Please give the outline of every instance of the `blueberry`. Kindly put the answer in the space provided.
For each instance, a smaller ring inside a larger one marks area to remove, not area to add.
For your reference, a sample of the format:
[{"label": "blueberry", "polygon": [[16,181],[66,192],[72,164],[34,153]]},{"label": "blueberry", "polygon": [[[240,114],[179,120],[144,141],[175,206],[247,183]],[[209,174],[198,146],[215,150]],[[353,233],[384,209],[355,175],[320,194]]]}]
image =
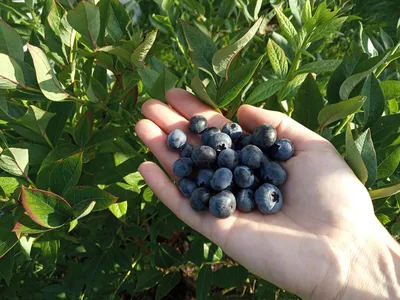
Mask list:
[{"label": "blueberry", "polygon": [[236,149],[239,150],[243,149],[244,147],[251,144],[252,142],[252,135],[248,133],[244,134],[237,140],[236,146]]},{"label": "blueberry", "polygon": [[209,209],[212,215],[216,217],[217,218],[227,218],[233,214],[235,212],[236,208],[236,200],[234,195],[230,191],[224,190],[217,194],[212,197],[211,198],[209,204]]},{"label": "blueberry", "polygon": [[221,131],[224,133],[228,134],[231,138],[233,140],[235,140],[239,139],[242,135],[242,129],[240,125],[236,123],[232,122],[228,123],[226,123],[223,127]]},{"label": "blueberry", "polygon": [[214,170],[210,169],[200,169],[197,175],[196,182],[199,187],[205,187],[209,188],[211,187],[210,182],[214,174]]},{"label": "blueberry", "polygon": [[212,195],[211,191],[206,188],[202,187],[201,187],[194,190],[190,198],[190,204],[193,210],[197,211],[195,212],[200,212],[205,211],[208,209],[210,200],[212,196]]},{"label": "blueberry", "polygon": [[239,161],[239,157],[238,153],[235,152],[235,150],[229,149],[225,149],[218,155],[218,159],[217,159],[219,168],[220,167],[225,167],[232,170],[237,166]]},{"label": "blueberry", "polygon": [[241,211],[244,212],[249,212],[255,209],[256,207],[255,201],[254,198],[254,194],[253,190],[249,189],[241,189],[236,195],[237,208]]},{"label": "blueberry", "polygon": [[226,189],[232,182],[233,176],[231,171],[227,168],[220,168],[215,171],[215,172],[210,182],[211,186],[214,190],[219,191]]},{"label": "blueberry", "polygon": [[173,172],[176,176],[181,177],[190,176],[192,172],[193,166],[193,162],[190,158],[184,157],[181,158],[174,162],[173,167]]},{"label": "blueberry", "polygon": [[181,130],[180,129],[176,129],[170,133],[167,138],[167,143],[168,147],[172,150],[178,151],[182,149],[185,145],[187,141],[187,137],[185,133]]},{"label": "blueberry", "polygon": [[265,182],[271,183],[275,185],[279,185],[283,184],[286,180],[287,176],[286,171],[278,162],[272,161],[264,161],[261,166],[259,171],[260,179]]},{"label": "blueberry", "polygon": [[247,166],[252,169],[256,169],[259,168],[263,159],[263,153],[257,146],[253,145],[246,145],[240,152],[239,156],[239,160],[241,164]]},{"label": "blueberry", "polygon": [[185,197],[190,198],[190,197],[195,189],[197,189],[197,185],[195,181],[192,179],[188,177],[182,177],[178,182],[178,187],[181,192]]},{"label": "blueberry", "polygon": [[216,127],[211,127],[207,129],[202,133],[202,144],[204,145],[208,145],[208,142],[211,136],[215,134],[220,132],[220,129]]},{"label": "blueberry", "polygon": [[227,190],[233,193],[234,195],[240,188],[233,180],[232,183],[224,190]]},{"label": "blueberry", "polygon": [[197,147],[192,150],[191,158],[194,163],[196,167],[201,169],[204,168],[212,168],[215,164],[217,159],[217,155],[215,150],[212,148],[208,146],[203,145],[198,147]]},{"label": "blueberry", "polygon": [[254,175],[249,167],[240,165],[241,166],[237,166],[234,170],[234,180],[237,185],[242,188],[249,188],[254,182]]},{"label": "blueberry", "polygon": [[193,146],[190,144],[186,144],[182,150],[181,149],[180,156],[183,157],[191,157],[192,149],[193,151]]},{"label": "blueberry", "polygon": [[230,137],[225,133],[219,132],[221,133],[216,133],[211,136],[208,141],[208,145],[217,151],[220,152],[225,149],[231,148],[232,146],[232,141]]},{"label": "blueberry", "polygon": [[200,115],[194,115],[189,121],[189,130],[191,133],[198,134],[204,132],[207,128],[207,119],[204,117]]},{"label": "blueberry", "polygon": [[272,214],[278,212],[281,208],[283,203],[283,199],[281,191],[274,185],[269,183],[265,183],[256,190],[255,195],[255,201],[258,208],[262,213],[267,214]]},{"label": "blueberry", "polygon": [[268,150],[268,153],[272,159],[281,161],[285,161],[289,159],[293,156],[294,152],[294,147],[290,140],[286,139],[279,139],[277,140],[276,140],[275,144],[271,146]]},{"label": "blueberry", "polygon": [[255,175],[254,177],[254,181],[252,185],[251,184],[250,189],[254,191],[255,190],[259,187],[262,183],[258,177],[258,176]]},{"label": "blueberry", "polygon": [[253,132],[252,137],[252,143],[257,146],[263,151],[265,151],[275,143],[277,137],[277,133],[275,129],[272,125],[268,124],[264,124],[260,126]]}]

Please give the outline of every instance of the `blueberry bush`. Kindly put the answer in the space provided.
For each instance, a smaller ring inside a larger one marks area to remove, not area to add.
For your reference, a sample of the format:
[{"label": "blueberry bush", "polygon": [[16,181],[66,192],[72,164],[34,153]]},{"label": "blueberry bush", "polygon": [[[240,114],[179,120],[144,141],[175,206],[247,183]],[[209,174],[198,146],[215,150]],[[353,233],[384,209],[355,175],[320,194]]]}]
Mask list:
[{"label": "blueberry bush", "polygon": [[394,237],[400,236],[400,118],[400,23],[393,16],[399,15],[399,6],[379,10],[375,1],[272,0],[1,0],[0,8],[0,299],[192,299],[297,299],[292,295],[255,276],[223,253],[221,249],[181,222],[159,201],[137,172],[138,165],[145,160],[157,161],[135,134],[135,124],[142,118],[141,105],[151,97],[165,102],[165,92],[174,87],[187,89],[215,110],[234,120],[238,108],[245,103],[283,112],[332,142],[370,192],[377,216]]}]

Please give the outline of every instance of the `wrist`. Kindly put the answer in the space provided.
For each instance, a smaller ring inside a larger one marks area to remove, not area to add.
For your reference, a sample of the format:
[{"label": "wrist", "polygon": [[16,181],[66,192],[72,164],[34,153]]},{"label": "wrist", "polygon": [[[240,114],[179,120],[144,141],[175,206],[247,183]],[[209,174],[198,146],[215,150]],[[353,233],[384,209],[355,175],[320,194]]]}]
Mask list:
[{"label": "wrist", "polygon": [[350,266],[346,284],[344,288],[338,295],[337,299],[400,299],[400,246],[390,235],[387,231],[379,222],[375,217],[376,226],[371,226],[372,230],[369,232],[369,236],[365,243],[360,249]]}]

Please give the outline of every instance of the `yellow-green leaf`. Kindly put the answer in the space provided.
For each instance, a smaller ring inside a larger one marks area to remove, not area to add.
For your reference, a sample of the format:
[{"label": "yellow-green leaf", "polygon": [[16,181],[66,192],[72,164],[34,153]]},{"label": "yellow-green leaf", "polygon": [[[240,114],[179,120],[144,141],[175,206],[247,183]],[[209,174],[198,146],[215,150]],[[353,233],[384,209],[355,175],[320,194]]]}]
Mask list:
[{"label": "yellow-green leaf", "polygon": [[368,178],[368,172],[366,167],[357,148],[351,131],[350,124],[347,125],[346,134],[346,146],[347,162],[352,169],[355,174],[362,183],[365,184]]},{"label": "yellow-green leaf", "polygon": [[374,190],[369,191],[370,196],[372,200],[378,199],[391,196],[397,194],[399,191],[400,193],[400,183],[396,183],[398,184],[395,184]]},{"label": "yellow-green leaf", "polygon": [[156,29],[147,34],[146,38],[144,40],[134,51],[131,57],[132,62],[137,66],[143,66],[144,61],[147,55],[154,43],[157,35],[157,29]]},{"label": "yellow-green leaf", "polygon": [[277,45],[272,39],[269,39],[268,42],[267,47],[267,51],[269,59],[271,63],[271,65],[275,72],[280,78],[284,78],[288,72],[288,63],[286,58],[285,53],[282,48]]}]

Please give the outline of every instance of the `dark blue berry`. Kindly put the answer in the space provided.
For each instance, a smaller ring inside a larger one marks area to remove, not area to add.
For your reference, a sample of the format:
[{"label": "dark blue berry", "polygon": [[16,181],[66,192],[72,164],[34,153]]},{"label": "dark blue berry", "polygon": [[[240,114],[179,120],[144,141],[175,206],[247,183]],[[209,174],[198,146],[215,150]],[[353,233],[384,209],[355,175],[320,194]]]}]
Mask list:
[{"label": "dark blue berry", "polygon": [[210,182],[214,174],[214,170],[210,169],[200,169],[198,172],[196,180],[197,185],[200,187],[205,187],[209,188],[211,187]]},{"label": "dark blue berry", "polygon": [[249,188],[254,182],[254,175],[253,173],[249,167],[240,165],[241,166],[237,166],[234,170],[234,181],[239,187],[244,188]]},{"label": "dark blue berry", "polygon": [[207,129],[208,124],[207,123],[207,119],[204,117],[200,115],[194,115],[189,121],[189,130],[190,132],[195,134],[199,134],[203,132]]},{"label": "dark blue berry", "polygon": [[246,146],[251,144],[252,142],[252,135],[248,133],[244,134],[243,134],[238,140],[236,144],[236,150],[240,150],[244,148]]},{"label": "dark blue berry", "polygon": [[240,151],[239,158],[240,164],[247,166],[251,169],[255,169],[259,168],[263,159],[263,153],[257,146],[253,145],[247,145]]},{"label": "dark blue berry", "polygon": [[211,198],[209,204],[209,209],[212,215],[216,217],[217,218],[227,218],[233,214],[235,212],[236,208],[236,200],[234,194],[227,190],[224,190],[217,194],[212,197]]},{"label": "dark blue berry", "polygon": [[237,207],[240,211],[245,212],[249,212],[255,209],[256,207],[255,201],[254,198],[254,194],[253,190],[249,189],[241,189],[240,191],[236,193],[236,197]]},{"label": "dark blue berry", "polygon": [[217,156],[216,151],[212,148],[208,146],[203,145],[198,147],[197,147],[192,150],[191,158],[194,163],[196,167],[201,169],[204,168],[211,168],[216,164]]},{"label": "dark blue berry", "polygon": [[285,170],[278,162],[265,160],[262,164],[259,171],[260,179],[264,182],[271,183],[274,185],[279,185],[283,184],[286,180],[287,179],[287,175]]},{"label": "dark blue berry", "polygon": [[190,144],[186,144],[182,150],[181,149],[180,156],[183,157],[191,157],[192,149],[193,151],[193,146]]},{"label": "dark blue berry", "polygon": [[208,209],[210,200],[212,196],[212,195],[211,191],[206,188],[202,187],[201,187],[194,190],[190,198],[190,204],[193,210],[197,211],[195,212],[200,212],[205,211]]},{"label": "dark blue berry", "polygon": [[220,132],[221,133],[216,133],[210,137],[208,141],[208,145],[214,149],[218,152],[220,152],[225,149],[231,148],[232,146],[232,142],[231,138],[227,134]]},{"label": "dark blue berry", "polygon": [[185,145],[187,141],[187,137],[185,133],[181,130],[180,129],[176,129],[170,133],[167,138],[167,144],[170,149],[176,151],[180,151]]},{"label": "dark blue berry", "polygon": [[271,146],[268,150],[268,154],[272,159],[281,161],[285,161],[289,159],[293,156],[294,152],[294,147],[290,140],[286,139],[278,139],[275,143],[275,144]]},{"label": "dark blue berry", "polygon": [[184,157],[181,158],[174,162],[173,167],[173,172],[177,177],[181,177],[190,176],[192,172],[193,166],[193,162],[190,158]]},{"label": "dark blue berry", "polygon": [[221,152],[218,156],[217,162],[219,167],[225,167],[232,170],[238,165],[239,160],[239,156],[237,152],[234,151],[236,150],[230,149],[226,149],[222,151]]},{"label": "dark blue berry", "polygon": [[240,125],[236,123],[232,122],[228,123],[226,123],[223,127],[221,131],[224,133],[228,134],[231,138],[233,140],[235,140],[239,139],[242,135],[242,129]]},{"label": "dark blue berry", "polygon": [[258,147],[263,151],[265,151],[274,144],[277,138],[277,133],[275,129],[272,125],[268,124],[264,124],[255,129],[255,130],[252,135],[252,143]]},{"label": "dark blue berry", "polygon": [[255,195],[255,201],[258,208],[262,213],[267,214],[272,214],[278,212],[281,208],[283,204],[283,198],[281,192],[274,184],[265,183],[256,190]]},{"label": "dark blue berry", "polygon": [[231,170],[227,168],[220,168],[215,171],[210,183],[212,188],[217,191],[220,191],[225,189],[229,186],[231,185],[233,177]]},{"label": "dark blue berry", "polygon": [[211,127],[207,129],[202,133],[202,144],[204,145],[208,145],[209,140],[211,136],[215,134],[220,132],[220,129],[216,127]]},{"label": "dark blue berry", "polygon": [[186,177],[182,177],[178,182],[178,187],[181,192],[185,197],[190,198],[190,197],[195,189],[197,189],[197,187],[196,183],[193,179]]}]

